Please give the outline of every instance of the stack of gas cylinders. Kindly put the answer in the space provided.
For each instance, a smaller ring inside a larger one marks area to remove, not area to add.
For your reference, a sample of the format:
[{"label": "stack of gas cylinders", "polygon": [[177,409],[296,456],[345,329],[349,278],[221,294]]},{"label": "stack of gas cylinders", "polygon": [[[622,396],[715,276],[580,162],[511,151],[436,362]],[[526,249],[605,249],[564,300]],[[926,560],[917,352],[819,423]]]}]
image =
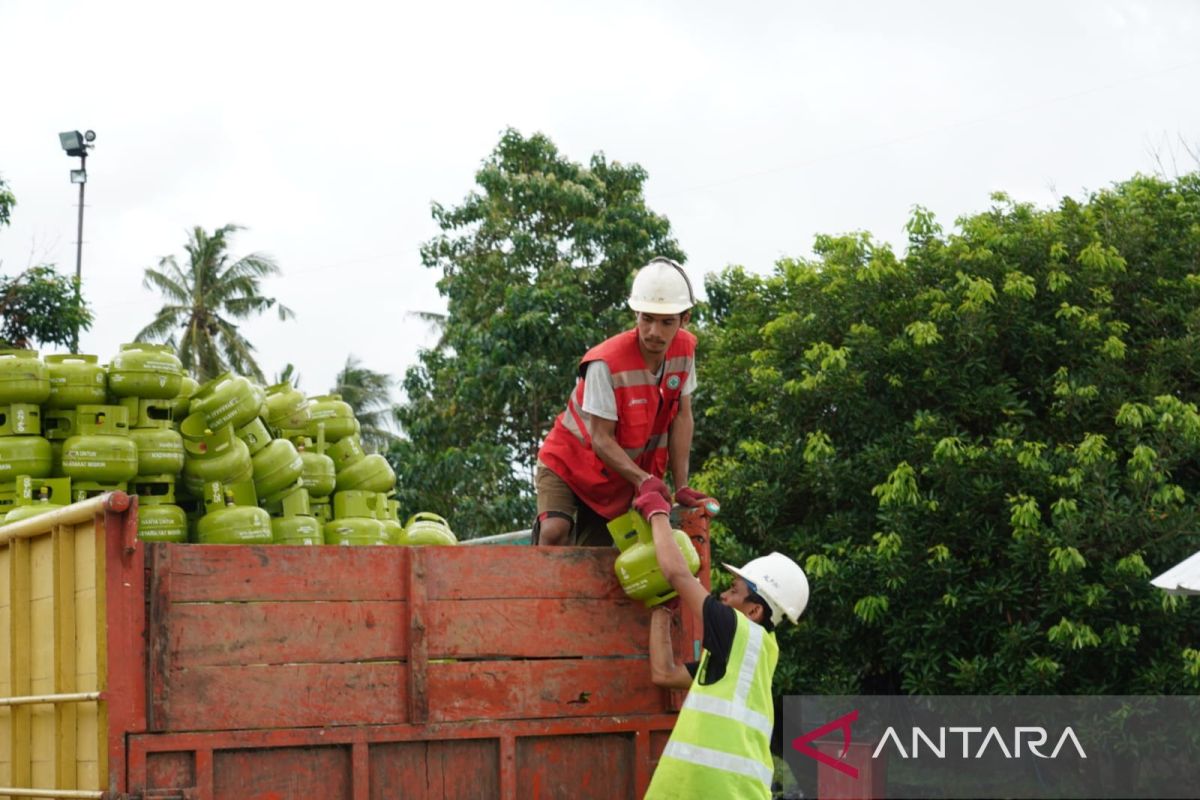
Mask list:
[{"label": "stack of gas cylinders", "polygon": [[15,521],[108,491],[125,490],[138,496],[139,536],[145,540],[213,544],[449,545],[457,542],[445,519],[423,511],[401,524],[394,492],[397,477],[384,456],[365,452],[352,408],[337,395],[308,398],[288,382],[266,388],[229,372],[201,385],[186,375],[172,347],[135,342],[124,346],[106,367],[93,355],[48,355],[43,362],[34,351],[0,351],[0,514],[4,522]]}]

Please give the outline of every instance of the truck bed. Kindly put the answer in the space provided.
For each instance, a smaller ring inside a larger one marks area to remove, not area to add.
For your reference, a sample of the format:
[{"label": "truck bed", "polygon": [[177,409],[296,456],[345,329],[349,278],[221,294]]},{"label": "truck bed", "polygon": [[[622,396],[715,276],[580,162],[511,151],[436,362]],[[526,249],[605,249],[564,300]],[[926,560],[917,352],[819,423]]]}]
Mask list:
[{"label": "truck bed", "polygon": [[[103,758],[96,758],[99,785],[88,785],[89,772],[62,763],[87,749],[66,741],[94,734],[63,717],[66,706],[86,708],[86,701],[0,707],[0,748],[0,784],[161,798],[613,798],[641,796],[675,719],[679,697],[651,685],[647,660],[648,612],[625,597],[613,576],[614,549],[514,547],[263,547],[144,544],[128,535],[132,503],[108,500],[88,533],[105,560],[96,571],[105,601],[92,617],[100,627],[95,657]],[[43,534],[50,541],[38,568],[54,572],[55,537],[64,538],[69,525],[49,523],[42,535],[4,536],[36,519],[0,530],[0,625],[9,663],[0,662],[0,691],[7,697],[35,694],[31,678],[60,672],[58,650],[66,650],[65,623],[34,624],[22,635],[23,616],[41,619],[22,595],[30,581],[13,580]],[[49,619],[64,619],[79,590],[59,581]],[[684,522],[707,564],[707,517],[695,515]],[[698,629],[678,635],[679,658],[693,658],[699,647]],[[59,680],[56,685],[77,692],[80,682]]]}]

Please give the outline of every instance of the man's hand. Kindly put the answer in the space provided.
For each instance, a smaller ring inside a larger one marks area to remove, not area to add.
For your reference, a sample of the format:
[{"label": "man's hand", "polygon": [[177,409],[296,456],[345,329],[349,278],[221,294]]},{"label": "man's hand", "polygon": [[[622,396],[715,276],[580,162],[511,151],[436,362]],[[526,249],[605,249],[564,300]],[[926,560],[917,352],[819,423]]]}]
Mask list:
[{"label": "man's hand", "polygon": [[653,488],[637,496],[633,504],[635,508],[644,519],[649,520],[656,514],[669,514],[671,509],[670,501]]},{"label": "man's hand", "polygon": [[670,491],[662,479],[651,475],[642,480],[637,489],[637,495],[643,495],[650,492],[655,492],[661,495],[663,499],[669,502],[671,499]]},{"label": "man's hand", "polygon": [[714,499],[685,485],[675,492],[675,500],[681,505],[689,507],[700,507]]}]

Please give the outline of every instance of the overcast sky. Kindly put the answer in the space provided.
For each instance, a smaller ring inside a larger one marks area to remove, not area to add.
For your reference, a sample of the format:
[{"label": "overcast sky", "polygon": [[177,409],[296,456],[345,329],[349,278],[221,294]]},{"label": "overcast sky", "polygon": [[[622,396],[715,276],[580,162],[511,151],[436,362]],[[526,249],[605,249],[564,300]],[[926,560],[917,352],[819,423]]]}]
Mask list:
[{"label": "overcast sky", "polygon": [[669,218],[695,278],[735,263],[765,273],[779,257],[807,255],[815,234],[869,229],[877,238],[898,243],[912,204],[928,206],[948,226],[957,215],[983,209],[996,189],[1043,206],[1157,168],[1152,151],[1189,163],[1179,141],[1200,144],[1200,2],[759,2],[442,2],[438,3],[82,2],[0,0],[0,171],[19,199],[11,227],[0,232],[0,265],[7,275],[47,260],[73,274],[77,192],[57,132],[93,128],[98,136],[88,164],[83,266],[84,291],[98,318],[80,348],[106,360],[151,318],[161,303],[141,285],[143,269],[181,251],[190,227],[240,223],[234,254],[262,251],[275,257],[285,273],[264,288],[298,313],[294,323],[268,318],[244,326],[268,377],[294,362],[308,394],[325,391],[350,352],[374,369],[400,376],[433,337],[407,312],[445,309],[417,248],[436,233],[429,203],[455,204],[472,188],[474,172],[508,126],[549,135],[570,158],[585,162],[594,151],[647,168],[649,205]]}]

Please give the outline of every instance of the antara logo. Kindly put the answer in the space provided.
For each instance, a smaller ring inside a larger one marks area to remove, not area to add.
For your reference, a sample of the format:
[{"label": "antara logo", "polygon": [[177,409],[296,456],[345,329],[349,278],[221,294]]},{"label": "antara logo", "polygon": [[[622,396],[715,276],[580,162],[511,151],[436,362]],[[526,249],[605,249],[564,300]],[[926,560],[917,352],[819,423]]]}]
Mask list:
[{"label": "antara logo", "polygon": [[[857,720],[859,714],[858,710],[854,710],[793,740],[792,747],[796,750],[856,780],[860,774],[857,768],[842,761],[848,753],[851,742],[851,724]],[[841,730],[843,739],[842,751],[837,758],[819,751],[808,743],[829,733],[834,730]]]},{"label": "antara logo", "polygon": [[[894,727],[888,727],[872,755],[875,759],[890,741],[903,759],[918,758],[920,741],[924,741],[926,747],[936,758],[945,759],[947,750],[947,733],[961,738],[962,759],[981,759],[993,741],[1006,758],[1020,758],[1022,754],[1022,737],[1026,736],[1025,744],[1031,754],[1040,758],[1056,758],[1068,740],[1082,759],[1088,758],[1071,726],[1067,726],[1059,737],[1053,750],[1049,756],[1040,751],[1049,738],[1046,729],[1039,726],[1018,726],[1014,728],[1012,736],[1013,747],[1010,751],[1000,730],[993,726],[984,733],[984,728],[977,726],[938,727],[938,741],[936,745],[921,727],[913,727],[911,731],[911,755],[906,751]],[[971,734],[983,734],[981,742],[972,756],[971,743]]]},{"label": "antara logo", "polygon": [[[871,755],[872,760],[878,758],[889,744],[904,759],[914,759],[922,755],[922,743],[930,755],[939,759],[946,759],[948,734],[952,744],[955,737],[960,738],[962,759],[981,759],[993,744],[1006,758],[1021,758],[1023,752],[1022,745],[1035,757],[1054,760],[1069,742],[1081,759],[1088,757],[1073,729],[1068,725],[1059,736],[1052,752],[1048,755],[1041,750],[1050,739],[1047,730],[1040,726],[1016,726],[1009,738],[1013,742],[1011,751],[1005,737],[995,725],[986,729],[980,726],[944,726],[937,728],[936,741],[921,727],[913,727],[909,738],[910,746],[907,751],[895,727],[889,725]],[[849,751],[852,737],[851,726],[858,719],[859,711],[854,710],[793,740],[793,749],[854,779],[859,778],[859,770],[843,760]],[[817,750],[811,743],[837,730],[842,732],[842,748],[837,757]],[[972,747],[972,734],[982,736],[976,749]]]}]

